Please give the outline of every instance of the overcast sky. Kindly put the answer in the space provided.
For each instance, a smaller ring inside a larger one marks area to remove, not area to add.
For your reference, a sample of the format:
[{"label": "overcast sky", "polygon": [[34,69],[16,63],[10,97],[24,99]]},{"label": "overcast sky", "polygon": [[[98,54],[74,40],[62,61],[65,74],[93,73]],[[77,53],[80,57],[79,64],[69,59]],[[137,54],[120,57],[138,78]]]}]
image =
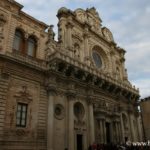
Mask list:
[{"label": "overcast sky", "polygon": [[79,7],[84,9],[89,8],[94,6],[97,10],[103,22],[102,24],[110,29],[112,32],[116,43],[127,51],[126,56],[126,67],[128,71],[128,76],[131,83],[140,89],[140,94],[142,98],[147,97],[145,96],[150,96],[150,0],[15,0],[20,3],[24,6],[23,11],[24,11],[37,19],[46,23],[47,24],[52,24],[55,26],[55,30],[57,33],[57,19],[56,15],[59,8],[64,6],[72,10],[74,10]]}]

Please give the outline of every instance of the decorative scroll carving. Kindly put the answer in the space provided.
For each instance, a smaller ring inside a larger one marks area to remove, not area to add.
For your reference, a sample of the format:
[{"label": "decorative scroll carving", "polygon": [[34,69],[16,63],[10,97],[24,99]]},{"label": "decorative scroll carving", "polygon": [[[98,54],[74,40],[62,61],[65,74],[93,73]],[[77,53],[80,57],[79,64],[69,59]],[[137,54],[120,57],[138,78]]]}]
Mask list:
[{"label": "decorative scroll carving", "polygon": [[19,136],[26,136],[31,132],[29,130],[21,129],[17,129],[16,131],[16,135]]},{"label": "decorative scroll carving", "polygon": [[65,111],[63,105],[59,104],[56,104],[54,110],[54,114],[56,118],[60,120],[64,118],[65,116]]},{"label": "decorative scroll carving", "polygon": [[75,43],[74,46],[74,57],[78,59],[79,57],[80,59],[80,48],[78,43]]},{"label": "decorative scroll carving", "polygon": [[94,110],[97,111],[104,111],[114,113],[119,113],[119,106],[115,104],[110,104],[104,101],[100,101],[102,102],[96,103],[94,105]]},{"label": "decorative scroll carving", "polygon": [[75,11],[76,17],[77,19],[83,23],[87,20],[87,16],[84,10],[80,8]]},{"label": "decorative scroll carving", "polygon": [[75,129],[80,130],[86,130],[86,125],[85,121],[80,121],[74,120]]},{"label": "decorative scroll carving", "polygon": [[108,41],[113,42],[114,41],[113,36],[109,29],[105,27],[103,27],[102,30],[103,35]]},{"label": "decorative scroll carving", "polygon": [[79,102],[78,102],[74,104],[74,115],[76,116],[77,120],[82,120],[85,114],[85,112],[83,104]]},{"label": "decorative scroll carving", "polygon": [[25,84],[23,87],[22,85],[22,88],[19,92],[15,94],[15,96],[17,99],[17,101],[22,101],[23,102],[30,103],[32,101],[32,97],[29,93],[28,88]]},{"label": "decorative scroll carving", "polygon": [[80,45],[83,40],[83,36],[80,31],[78,31],[74,29],[73,28],[72,35],[74,44],[75,43],[80,43]]},{"label": "decorative scroll carving", "polygon": [[75,120],[74,121],[75,129],[79,130],[83,130],[86,129],[86,124],[83,118],[84,118],[85,114],[85,112],[83,104],[79,102],[78,102],[74,104],[74,110]]},{"label": "decorative scroll carving", "polygon": [[101,30],[100,25],[101,27],[101,22],[102,22],[95,8],[93,7],[85,10],[81,9],[77,9],[76,8],[75,13],[77,20],[78,20],[82,23],[86,23],[91,26],[91,30],[92,29],[97,32],[97,31]]}]

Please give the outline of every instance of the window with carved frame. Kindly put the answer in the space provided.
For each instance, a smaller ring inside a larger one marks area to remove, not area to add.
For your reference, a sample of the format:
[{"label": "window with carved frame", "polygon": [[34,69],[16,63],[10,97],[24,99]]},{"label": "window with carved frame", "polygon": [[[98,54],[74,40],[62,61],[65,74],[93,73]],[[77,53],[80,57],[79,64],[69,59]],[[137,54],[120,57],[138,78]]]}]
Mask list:
[{"label": "window with carved frame", "polygon": [[25,44],[23,32],[21,30],[17,29],[15,33],[13,45],[13,50],[17,51],[21,53],[25,52],[24,51],[24,45],[25,47],[24,43]]},{"label": "window with carved frame", "polygon": [[20,103],[17,103],[17,107],[16,118],[16,126],[19,127],[26,127],[27,121],[27,116],[28,104],[22,103],[18,102]]},{"label": "window with carved frame", "polygon": [[31,36],[30,36],[27,41],[27,55],[34,57],[35,57],[36,53],[36,49],[37,43],[35,38]]},{"label": "window with carved frame", "polygon": [[29,36],[26,40],[24,34],[21,29],[16,29],[13,43],[13,50],[18,53],[29,56],[34,57],[36,56],[37,44],[37,40],[33,35]]}]

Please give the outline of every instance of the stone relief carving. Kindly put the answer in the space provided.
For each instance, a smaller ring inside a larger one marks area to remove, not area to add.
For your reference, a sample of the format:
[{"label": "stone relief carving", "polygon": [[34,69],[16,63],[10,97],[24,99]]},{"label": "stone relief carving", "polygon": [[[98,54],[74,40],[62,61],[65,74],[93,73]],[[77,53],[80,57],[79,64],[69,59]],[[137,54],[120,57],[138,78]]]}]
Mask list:
[{"label": "stone relief carving", "polygon": [[74,121],[75,129],[80,130],[84,130],[86,128],[86,124],[84,120],[85,112],[85,110],[83,104],[79,102],[76,102],[74,105],[74,112],[75,120]]},{"label": "stone relief carving", "polygon": [[82,23],[86,23],[90,25],[92,29],[96,31],[96,32],[100,30],[101,22],[102,22],[95,8],[93,7],[85,10],[81,9],[76,9],[75,12],[76,18]]},{"label": "stone relief carving", "polygon": [[83,104],[79,102],[78,102],[74,104],[74,114],[77,119],[78,120],[82,120],[85,114],[85,112]]},{"label": "stone relief carving", "polygon": [[74,56],[75,58],[79,58],[80,56],[80,47],[78,43],[75,43],[74,46]]},{"label": "stone relief carving", "polygon": [[72,35],[74,38],[74,40],[78,40],[76,41],[81,42],[83,41],[83,35],[79,32],[81,31],[78,31],[74,29],[73,28]]},{"label": "stone relief carving", "polygon": [[[16,114],[17,106],[16,104],[12,106],[11,110],[8,115],[9,115],[9,124],[11,128],[10,127],[11,133],[11,135],[24,136],[30,136],[28,135],[34,136],[34,135],[33,131],[30,131],[31,124],[32,120],[32,109],[30,105],[29,104],[27,116],[28,119],[26,128],[19,128],[17,127],[16,129]],[[22,85],[20,90],[16,93],[15,92],[14,98],[15,96],[16,102],[14,103],[19,102],[28,104],[32,102],[32,97],[29,92],[28,87],[26,85]]]},{"label": "stone relief carving", "polygon": [[114,41],[113,36],[109,29],[105,27],[103,27],[102,30],[103,35],[108,41],[113,42]]},{"label": "stone relief carving", "polygon": [[84,10],[79,8],[79,10],[78,8],[75,12],[77,19],[81,21],[83,23],[87,20],[87,16]]},{"label": "stone relief carving", "polygon": [[17,101],[22,101],[23,102],[30,103],[32,101],[32,97],[29,93],[28,88],[26,85],[23,85],[21,90],[13,96],[16,97]]},{"label": "stone relief carving", "polygon": [[86,11],[91,13],[95,18],[95,19],[100,20],[101,20],[98,13],[95,8],[96,7],[90,7],[92,8],[87,8],[87,10]]},{"label": "stone relief carving", "polygon": [[48,41],[54,40],[55,34],[53,30],[53,27],[55,26],[51,25],[48,27]]},{"label": "stone relief carving", "polygon": [[114,113],[119,111],[119,106],[115,104],[111,104],[105,101],[102,101],[98,103],[94,103],[94,109],[97,110],[103,110]]},{"label": "stone relief carving", "polygon": [[54,108],[54,114],[55,118],[60,120],[64,118],[65,116],[65,110],[63,105],[61,104],[56,104]]},{"label": "stone relief carving", "polygon": [[80,130],[85,130],[86,128],[86,122],[84,121],[80,121],[74,120],[75,129]]}]

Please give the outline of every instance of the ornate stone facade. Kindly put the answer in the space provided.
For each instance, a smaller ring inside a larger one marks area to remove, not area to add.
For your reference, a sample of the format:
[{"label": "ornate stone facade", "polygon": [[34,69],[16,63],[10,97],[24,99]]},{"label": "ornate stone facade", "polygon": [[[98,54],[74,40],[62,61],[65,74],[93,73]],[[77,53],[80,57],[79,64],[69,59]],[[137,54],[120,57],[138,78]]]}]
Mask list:
[{"label": "ornate stone facade", "polygon": [[58,41],[54,40],[55,33],[53,31],[53,27],[41,22],[21,11],[23,6],[12,0],[1,0],[0,3],[0,148],[10,150],[24,149],[33,150],[58,150],[66,148],[70,150],[86,150],[88,146],[94,142],[103,143],[121,143],[127,140],[136,141],[141,141],[141,127],[139,121],[139,117],[136,104],[139,97],[139,90],[132,86],[128,80],[126,70],[124,64],[125,60],[124,56],[125,50],[117,46],[109,29],[101,25],[102,22],[99,15],[94,7],[86,10],[80,9],[73,11],[63,7],[58,10],[57,16],[59,20],[58,25]]}]

